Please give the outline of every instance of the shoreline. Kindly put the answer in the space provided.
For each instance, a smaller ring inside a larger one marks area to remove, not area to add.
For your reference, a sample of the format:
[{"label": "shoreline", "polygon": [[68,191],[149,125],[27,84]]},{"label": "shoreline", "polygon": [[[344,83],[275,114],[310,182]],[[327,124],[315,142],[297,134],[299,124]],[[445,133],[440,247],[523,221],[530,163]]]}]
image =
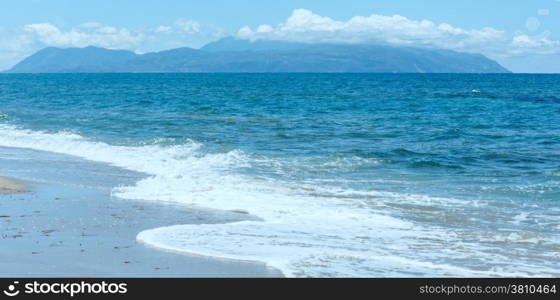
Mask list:
[{"label": "shoreline", "polygon": [[132,185],[146,175],[71,156],[27,149],[0,147],[0,164],[2,168],[0,187],[7,192],[0,193],[0,229],[2,246],[0,250],[0,276],[15,277],[171,277],[185,278],[190,277],[225,277],[229,278],[258,277],[285,277],[282,272],[263,263],[237,261],[168,252],[150,247],[135,239],[141,231],[178,224],[212,224],[236,222],[253,218],[239,213],[190,207],[179,204],[129,200],[111,197],[111,190],[118,185]]},{"label": "shoreline", "polygon": [[0,177],[0,194],[8,194],[25,193],[30,191],[30,190],[27,184],[21,181],[12,178],[1,176]]}]

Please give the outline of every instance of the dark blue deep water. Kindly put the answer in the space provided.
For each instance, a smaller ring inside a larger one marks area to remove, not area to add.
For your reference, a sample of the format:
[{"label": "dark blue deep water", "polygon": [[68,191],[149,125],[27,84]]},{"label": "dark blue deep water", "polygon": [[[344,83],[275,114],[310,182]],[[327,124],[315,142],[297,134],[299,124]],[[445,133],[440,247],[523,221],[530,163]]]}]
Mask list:
[{"label": "dark blue deep water", "polygon": [[75,155],[146,173],[148,178],[135,186],[115,188],[115,197],[177,202],[220,209],[241,209],[264,219],[241,226],[224,225],[195,229],[186,225],[139,234],[139,240],[165,248],[225,257],[266,261],[292,276],[560,276],[560,75],[336,74],[0,74],[0,146],[29,148]]}]

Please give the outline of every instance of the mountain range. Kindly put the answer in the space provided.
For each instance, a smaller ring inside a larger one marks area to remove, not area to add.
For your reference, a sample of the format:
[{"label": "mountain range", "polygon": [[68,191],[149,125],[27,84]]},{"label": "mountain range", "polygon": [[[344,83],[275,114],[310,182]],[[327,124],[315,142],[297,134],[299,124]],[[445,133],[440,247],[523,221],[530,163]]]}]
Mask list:
[{"label": "mountain range", "polygon": [[96,47],[76,48],[45,48],[28,57],[6,72],[13,73],[103,73],[126,72],[142,73],[153,72],[322,72],[414,73],[505,73],[510,72],[496,62],[480,54],[464,53],[448,50],[387,45],[322,43],[318,44],[262,40],[252,41],[235,39],[230,37],[210,43],[200,49],[180,48],[158,52],[139,54],[124,50],[113,50]]}]

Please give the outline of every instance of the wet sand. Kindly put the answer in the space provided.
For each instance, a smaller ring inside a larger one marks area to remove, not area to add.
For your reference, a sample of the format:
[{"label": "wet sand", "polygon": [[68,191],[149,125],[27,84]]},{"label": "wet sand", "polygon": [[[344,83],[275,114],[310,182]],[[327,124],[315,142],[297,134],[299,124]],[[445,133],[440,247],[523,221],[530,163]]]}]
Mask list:
[{"label": "wet sand", "polygon": [[[143,230],[179,224],[197,224],[230,222],[246,220],[252,216],[233,212],[209,210],[169,203],[160,203],[119,199],[111,196],[111,190],[118,185],[131,185],[145,175],[64,155],[22,149],[0,148],[0,172],[3,176],[0,185],[4,191],[0,196],[0,277],[281,277],[282,273],[263,264],[217,259],[209,257],[190,256],[157,250],[136,242],[136,235]],[[32,189],[22,189],[27,185]],[[7,178],[16,178],[20,181]]]}]

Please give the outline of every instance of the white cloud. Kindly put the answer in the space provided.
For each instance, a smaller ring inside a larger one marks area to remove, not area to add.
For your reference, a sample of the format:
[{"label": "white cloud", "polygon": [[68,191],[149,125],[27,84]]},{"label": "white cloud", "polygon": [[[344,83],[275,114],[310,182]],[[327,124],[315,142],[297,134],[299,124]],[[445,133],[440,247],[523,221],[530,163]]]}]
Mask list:
[{"label": "white cloud", "polygon": [[70,28],[60,27],[51,23],[38,23],[28,24],[21,27],[7,28],[0,27],[0,70],[4,70],[44,47],[78,47],[95,46],[113,49],[125,49],[141,53],[156,51],[185,46],[198,47],[223,36],[223,28],[214,25],[204,24],[191,20],[180,19],[172,24],[158,26],[154,28],[143,28],[138,30],[122,27],[111,26],[97,22],[86,22]]},{"label": "white cloud", "polygon": [[181,30],[184,32],[189,33],[199,33],[201,30],[201,25],[198,21],[179,19],[175,21],[175,25]]},{"label": "white cloud", "polygon": [[[109,26],[96,22],[83,23],[74,28],[64,30],[50,23],[38,23],[25,25],[20,35],[24,36],[33,41],[36,46],[74,47],[97,46],[112,49],[122,49],[137,50],[140,48],[145,48],[149,50],[164,50],[158,47],[163,47],[172,41],[176,47],[181,46],[187,46],[189,42],[207,39],[205,42],[209,42],[210,40],[223,35],[223,30],[219,27],[211,25],[205,25],[193,20],[178,19],[172,26],[161,25],[155,28],[151,28],[140,30],[134,30]],[[143,51],[146,49],[141,49],[138,51]]]},{"label": "white cloud", "polygon": [[480,30],[464,30],[444,23],[439,25],[427,20],[415,21],[399,15],[387,16],[373,14],[367,17],[357,16],[347,21],[337,21],[327,17],[320,16],[306,9],[296,9],[293,13],[285,22],[273,27],[269,25],[261,25],[254,31],[247,26],[238,32],[238,37],[246,39],[270,39],[312,42],[377,42],[381,41],[402,44],[424,44],[445,47],[464,47],[469,44],[504,38],[504,32],[490,28],[484,28]]},{"label": "white cloud", "polygon": [[35,49],[47,46],[62,47],[78,47],[95,46],[113,49],[125,49],[137,51],[158,51],[168,48],[190,46],[194,47],[199,46],[223,36],[223,29],[214,25],[204,24],[191,20],[178,19],[171,25],[161,25],[154,28],[145,28],[141,30],[133,30],[128,28],[111,26],[96,22],[83,23],[73,28],[64,29],[50,23],[38,23],[25,25],[19,32],[19,36],[24,36],[31,41]]},{"label": "white cloud", "polygon": [[550,40],[548,37],[550,33],[546,30],[544,33],[538,36],[531,36],[524,34],[514,36],[511,43],[512,47],[510,53],[515,55],[518,54],[560,54],[560,41]]},{"label": "white cloud", "polygon": [[74,47],[97,46],[115,49],[119,48],[126,49],[139,45],[145,38],[145,34],[141,32],[132,32],[125,28],[118,28],[99,24],[99,26],[82,26],[66,31],[64,31],[49,23],[38,23],[36,24],[29,24],[24,26],[24,30],[43,45],[47,46],[70,47]]},{"label": "white cloud", "polygon": [[539,51],[553,52],[560,53],[560,48],[557,42],[541,38],[526,36],[510,36],[504,31],[488,27],[480,29],[463,29],[445,23],[437,24],[428,20],[412,20],[400,15],[387,16],[374,14],[367,16],[356,16],[346,21],[340,21],[318,15],[309,10],[303,9],[296,9],[286,21],[275,26],[264,24],[259,26],[254,30],[247,26],[241,28],[237,33],[237,38],[255,40],[262,39],[307,42],[311,43],[324,42],[363,43],[386,43],[404,45],[434,47],[461,51],[480,52],[495,56],[504,56],[517,54],[529,51],[535,53]]},{"label": "white cloud", "polygon": [[174,23],[173,31],[181,35],[186,36],[194,37],[198,36],[199,37],[203,36],[206,37],[219,38],[224,37],[224,29],[219,26],[211,24],[204,24],[193,20],[177,19]]},{"label": "white cloud", "polygon": [[162,26],[158,26],[154,31],[156,33],[170,33],[172,31],[171,27],[167,26],[160,25]]},{"label": "white cloud", "polygon": [[266,24],[258,26],[257,30],[257,33],[269,33],[274,31],[274,28],[272,26]]}]

